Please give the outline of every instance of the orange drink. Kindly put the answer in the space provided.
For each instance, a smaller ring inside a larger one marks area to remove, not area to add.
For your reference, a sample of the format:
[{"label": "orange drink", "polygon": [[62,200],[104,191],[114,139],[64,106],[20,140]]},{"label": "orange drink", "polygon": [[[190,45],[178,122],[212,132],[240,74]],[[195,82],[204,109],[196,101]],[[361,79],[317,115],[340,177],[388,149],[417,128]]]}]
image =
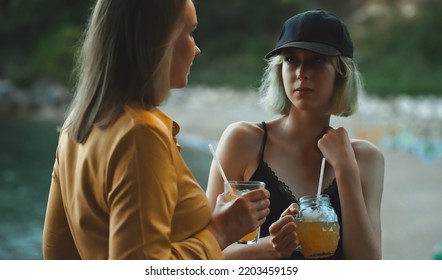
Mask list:
[{"label": "orange drink", "polygon": [[305,258],[320,258],[327,257],[333,255],[336,250],[338,244],[339,238],[339,224],[336,222],[297,222],[297,232],[301,245],[302,243],[301,252]]},{"label": "orange drink", "polygon": [[[257,239],[259,238],[260,227],[258,227],[258,228],[242,237],[238,242],[239,243],[244,244],[248,244],[257,243]],[[255,240],[256,238],[256,242]]]}]

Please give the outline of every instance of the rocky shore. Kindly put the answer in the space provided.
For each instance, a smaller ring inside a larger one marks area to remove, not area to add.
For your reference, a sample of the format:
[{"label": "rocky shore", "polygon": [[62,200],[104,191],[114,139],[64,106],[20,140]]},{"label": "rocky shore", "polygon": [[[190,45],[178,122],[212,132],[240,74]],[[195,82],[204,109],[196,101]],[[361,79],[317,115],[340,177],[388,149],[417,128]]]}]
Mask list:
[{"label": "rocky shore", "polygon": [[16,86],[9,80],[0,80],[0,116],[21,117],[26,117],[46,119],[57,119],[64,114],[65,109],[69,102],[71,97],[69,91],[65,86],[57,84],[41,79],[32,84],[26,92],[22,89]]}]

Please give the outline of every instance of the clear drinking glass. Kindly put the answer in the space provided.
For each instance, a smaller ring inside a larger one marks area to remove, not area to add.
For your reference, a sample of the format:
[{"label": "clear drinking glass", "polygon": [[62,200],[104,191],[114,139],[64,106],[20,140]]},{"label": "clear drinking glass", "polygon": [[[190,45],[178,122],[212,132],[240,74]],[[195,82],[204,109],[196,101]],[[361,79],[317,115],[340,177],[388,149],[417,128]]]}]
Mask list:
[{"label": "clear drinking glass", "polygon": [[[224,193],[226,201],[230,201],[235,199],[250,191],[262,188],[265,188],[265,183],[258,181],[230,181],[224,183]],[[260,226],[253,231],[247,234],[236,243],[243,244],[255,244],[258,242],[260,230]]]}]

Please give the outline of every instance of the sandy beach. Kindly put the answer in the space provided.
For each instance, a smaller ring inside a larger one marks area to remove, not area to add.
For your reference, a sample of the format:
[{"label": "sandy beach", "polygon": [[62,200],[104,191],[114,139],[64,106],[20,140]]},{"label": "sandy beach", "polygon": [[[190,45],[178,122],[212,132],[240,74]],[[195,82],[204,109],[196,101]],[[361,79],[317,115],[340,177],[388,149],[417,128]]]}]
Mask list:
[{"label": "sandy beach", "polygon": [[[351,137],[362,138],[372,141],[383,150],[386,164],[382,208],[382,243],[384,259],[407,260],[420,260],[431,259],[437,246],[442,245],[442,186],[442,143],[442,113],[440,100],[425,100],[416,104],[403,99],[388,102],[364,98],[360,99],[360,112],[349,118],[334,118],[331,125],[346,127]],[[168,101],[161,108],[181,125],[180,140],[193,150],[185,157],[200,183],[204,186],[211,158],[206,144],[210,143],[215,144],[228,124],[243,120],[258,122],[278,117],[269,113],[258,104],[258,96],[255,90],[238,93],[228,88],[214,89],[200,88],[196,87],[172,92]],[[421,115],[415,115],[419,110],[423,111]],[[417,110],[412,110],[410,106]]]}]

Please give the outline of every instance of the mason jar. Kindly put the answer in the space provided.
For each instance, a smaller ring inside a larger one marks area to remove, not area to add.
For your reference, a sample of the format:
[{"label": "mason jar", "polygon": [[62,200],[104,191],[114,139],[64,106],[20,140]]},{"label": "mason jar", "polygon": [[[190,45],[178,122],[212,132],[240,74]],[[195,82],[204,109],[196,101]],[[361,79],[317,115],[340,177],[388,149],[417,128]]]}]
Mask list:
[{"label": "mason jar", "polygon": [[331,205],[329,196],[326,194],[322,194],[318,195],[310,195],[304,196],[299,199],[299,212],[295,217],[297,227],[296,231],[300,242],[300,250],[304,257],[309,259],[322,258],[330,256],[334,254],[336,250],[340,236],[339,233],[340,228],[337,216],[335,211]]}]

